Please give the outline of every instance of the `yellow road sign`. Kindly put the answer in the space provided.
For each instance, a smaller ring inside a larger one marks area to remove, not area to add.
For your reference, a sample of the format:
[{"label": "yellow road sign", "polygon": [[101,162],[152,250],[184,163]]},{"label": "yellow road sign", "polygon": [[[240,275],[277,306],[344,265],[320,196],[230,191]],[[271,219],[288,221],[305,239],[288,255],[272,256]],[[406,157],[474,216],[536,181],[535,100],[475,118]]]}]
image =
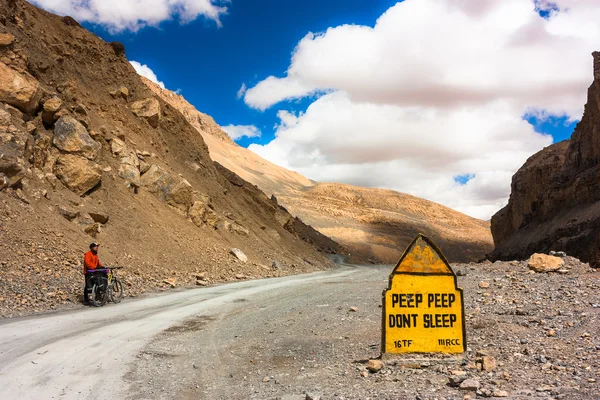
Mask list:
[{"label": "yellow road sign", "polygon": [[383,293],[382,344],[382,353],[463,353],[466,349],[466,335],[464,318],[463,290],[457,287],[456,277],[442,253],[432,241],[420,234],[409,246],[392,272],[389,277],[389,286]]}]

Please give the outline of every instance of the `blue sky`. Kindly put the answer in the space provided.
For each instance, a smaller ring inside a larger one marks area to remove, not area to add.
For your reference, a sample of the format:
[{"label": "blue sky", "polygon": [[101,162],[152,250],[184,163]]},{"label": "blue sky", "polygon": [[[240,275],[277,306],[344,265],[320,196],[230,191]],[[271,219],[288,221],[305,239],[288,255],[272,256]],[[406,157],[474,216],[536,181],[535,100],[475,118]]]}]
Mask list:
[{"label": "blue sky", "polygon": [[[346,24],[373,25],[378,17],[397,1],[385,0],[316,0],[294,1],[266,0],[234,0],[227,4],[229,13],[221,17],[222,27],[218,28],[215,22],[202,18],[183,25],[175,21],[167,21],[160,24],[159,28],[147,27],[135,33],[127,31],[117,34],[112,34],[102,26],[84,22],[83,25],[106,41],[120,41],[125,45],[127,58],[148,65],[168,89],[181,91],[182,95],[199,110],[212,116],[221,125],[254,125],[263,132],[260,138],[242,138],[236,142],[246,147],[251,143],[266,143],[272,140],[274,135],[274,125],[278,122],[275,109],[260,111],[248,107],[243,100],[237,98],[237,93],[243,83],[250,87],[268,75],[278,75],[286,70],[294,47],[307,33],[325,31],[328,27]],[[291,102],[291,109],[304,110],[310,103],[310,99]]]},{"label": "blue sky", "polygon": [[[287,69],[291,55],[297,43],[309,32],[321,32],[330,27],[345,24],[373,26],[378,17],[397,1],[391,0],[323,0],[289,1],[265,0],[234,0],[228,4],[228,13],[221,17],[222,26],[218,27],[214,21],[200,18],[187,24],[171,21],[162,22],[159,27],[146,27],[135,33],[128,31],[112,34],[101,25],[84,22],[85,27],[107,41],[120,41],[125,45],[128,59],[148,65],[169,90],[178,91],[199,110],[212,116],[221,125],[254,125],[261,130],[263,136],[237,139],[237,143],[245,147],[252,143],[265,144],[274,138],[277,109],[257,110],[248,107],[243,100],[237,98],[237,93],[243,83],[251,87],[268,75],[280,75]],[[536,131],[553,135],[554,142],[569,139],[576,123],[565,117],[554,117],[547,120],[540,120],[534,116],[523,117],[535,127]],[[288,108],[294,111],[304,111],[313,99],[309,97],[289,102]]]},{"label": "blue sky", "polygon": [[[238,139],[238,143],[268,160],[313,179],[392,189],[432,200],[485,220],[507,203],[512,176],[532,154],[553,143],[569,138],[582,114],[587,88],[593,79],[591,51],[600,50],[600,1],[592,0],[405,0],[401,2],[382,0],[228,0],[150,0],[154,7],[139,8],[139,0],[31,0],[53,12],[71,15],[106,41],[119,41],[125,44],[128,59],[147,65],[169,90],[180,91],[197,109],[213,116],[221,126],[251,126],[259,129],[263,136]],[[243,83],[246,88],[240,99],[237,95]]]}]

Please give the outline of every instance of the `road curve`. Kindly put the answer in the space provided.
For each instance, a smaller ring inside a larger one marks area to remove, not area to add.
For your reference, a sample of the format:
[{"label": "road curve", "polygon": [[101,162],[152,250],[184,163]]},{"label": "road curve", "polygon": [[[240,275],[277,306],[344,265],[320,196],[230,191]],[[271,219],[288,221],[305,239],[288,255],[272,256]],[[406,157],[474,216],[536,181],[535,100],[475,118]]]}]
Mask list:
[{"label": "road curve", "polygon": [[240,298],[249,298],[255,294],[303,285],[308,283],[352,274],[357,270],[347,265],[334,270],[303,275],[232,283],[205,288],[187,290],[138,299],[127,299],[119,305],[110,304],[102,308],[94,308],[0,321],[0,386],[11,399],[113,399],[126,397],[127,385],[123,378],[129,364],[154,335],[187,318],[198,314],[215,312],[222,305]]}]

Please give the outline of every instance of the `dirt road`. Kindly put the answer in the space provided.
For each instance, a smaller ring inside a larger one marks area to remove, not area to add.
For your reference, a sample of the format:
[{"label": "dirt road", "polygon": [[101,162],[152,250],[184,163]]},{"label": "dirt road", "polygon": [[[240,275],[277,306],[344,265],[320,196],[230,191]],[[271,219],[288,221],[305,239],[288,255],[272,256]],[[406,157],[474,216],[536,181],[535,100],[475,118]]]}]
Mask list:
[{"label": "dirt road", "polygon": [[356,273],[356,269],[344,267],[334,271],[264,280],[258,280],[184,291],[135,300],[126,300],[121,304],[75,311],[4,321],[0,323],[0,385],[4,394],[10,394],[10,399],[107,399],[124,398],[129,388],[123,378],[131,364],[135,365],[136,357],[154,336],[180,323],[189,317],[201,315],[219,315],[223,306],[247,298],[254,298],[261,293],[276,297],[283,293],[292,292],[315,283],[343,277]]}]

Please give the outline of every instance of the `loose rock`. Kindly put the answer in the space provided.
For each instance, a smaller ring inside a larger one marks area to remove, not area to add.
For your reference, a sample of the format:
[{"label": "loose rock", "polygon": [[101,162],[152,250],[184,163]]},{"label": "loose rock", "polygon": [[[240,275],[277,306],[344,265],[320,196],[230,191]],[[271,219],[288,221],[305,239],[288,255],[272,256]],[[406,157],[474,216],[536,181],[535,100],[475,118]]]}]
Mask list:
[{"label": "loose rock", "polygon": [[233,248],[230,250],[230,254],[234,255],[237,259],[244,263],[245,263],[248,261],[248,257],[243,253],[243,251],[237,248]]},{"label": "loose rock", "polygon": [[533,270],[537,272],[550,272],[555,271],[561,268],[564,264],[564,260],[561,258],[538,253],[534,253],[530,258],[528,262],[528,267]]},{"label": "loose rock", "polygon": [[145,119],[153,128],[157,128],[159,124],[161,117],[161,113],[160,104],[158,100],[154,98],[147,98],[142,100],[139,100],[131,104],[131,109],[133,113],[137,116]]}]

